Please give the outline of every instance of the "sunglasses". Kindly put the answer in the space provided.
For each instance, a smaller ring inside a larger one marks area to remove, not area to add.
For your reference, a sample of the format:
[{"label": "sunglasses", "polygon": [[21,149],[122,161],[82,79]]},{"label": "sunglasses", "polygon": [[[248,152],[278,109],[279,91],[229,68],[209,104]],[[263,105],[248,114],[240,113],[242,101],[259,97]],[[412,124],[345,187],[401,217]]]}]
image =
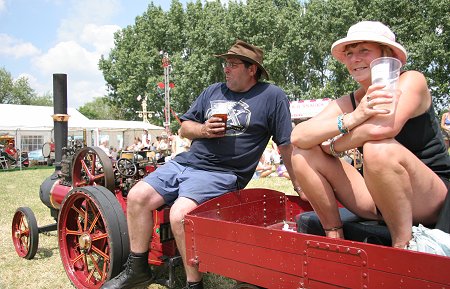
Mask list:
[{"label": "sunglasses", "polygon": [[245,63],[242,62],[225,62],[221,64],[223,65],[221,66],[225,69],[226,68],[231,68],[233,69],[237,67],[238,65],[243,64]]}]

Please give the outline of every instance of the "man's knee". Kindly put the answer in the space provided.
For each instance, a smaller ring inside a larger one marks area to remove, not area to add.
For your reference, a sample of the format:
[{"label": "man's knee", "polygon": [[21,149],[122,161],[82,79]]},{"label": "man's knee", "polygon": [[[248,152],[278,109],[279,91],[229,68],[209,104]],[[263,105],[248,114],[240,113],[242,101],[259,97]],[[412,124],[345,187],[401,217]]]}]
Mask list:
[{"label": "man's knee", "polygon": [[175,202],[171,208],[170,213],[170,221],[172,225],[173,228],[183,228],[183,224],[186,214],[196,207],[197,205],[195,202],[189,199],[185,198],[181,198]]},{"label": "man's knee", "polygon": [[132,208],[133,206],[144,207],[153,207],[157,208],[163,204],[159,204],[159,200],[155,194],[157,194],[155,190],[148,184],[142,181],[133,186],[127,196],[127,205]]}]

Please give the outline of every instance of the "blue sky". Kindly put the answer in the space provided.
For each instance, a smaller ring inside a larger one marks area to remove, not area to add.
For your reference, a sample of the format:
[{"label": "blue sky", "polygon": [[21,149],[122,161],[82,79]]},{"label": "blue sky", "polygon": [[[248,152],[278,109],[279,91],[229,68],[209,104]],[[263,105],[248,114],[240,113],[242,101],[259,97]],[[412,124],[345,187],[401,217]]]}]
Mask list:
[{"label": "blue sky", "polygon": [[[68,77],[68,106],[76,108],[106,93],[104,79],[98,68],[98,61],[101,55],[107,55],[113,45],[113,33],[117,30],[133,24],[136,16],[141,15],[145,12],[151,0],[4,0],[0,0],[0,66],[9,71],[14,79],[23,76],[27,76],[30,86],[39,94],[52,92],[52,74],[57,73],[66,73]],[[170,0],[153,0],[154,4],[166,10],[170,7]],[[181,0],[182,4],[191,0]]]}]

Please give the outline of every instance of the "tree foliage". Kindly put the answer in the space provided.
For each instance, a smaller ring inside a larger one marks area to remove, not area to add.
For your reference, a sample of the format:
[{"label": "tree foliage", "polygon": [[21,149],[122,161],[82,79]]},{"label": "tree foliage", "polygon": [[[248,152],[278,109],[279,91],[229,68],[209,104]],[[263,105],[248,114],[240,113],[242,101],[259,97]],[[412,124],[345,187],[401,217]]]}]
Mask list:
[{"label": "tree foliage", "polygon": [[145,12],[136,18],[135,24],[125,28],[115,34],[115,46],[109,55],[102,57],[99,64],[109,87],[107,101],[119,110],[126,119],[136,119],[140,104],[135,97],[147,94],[152,110],[156,112],[153,122],[161,124],[163,119],[164,99],[156,84],[163,81],[160,51],[169,53],[172,68],[170,77],[175,86],[171,91],[171,105],[177,113],[184,113],[192,102],[204,88],[215,82],[223,81],[224,77],[219,60],[212,55],[223,53],[239,38],[263,48],[265,52],[264,64],[271,76],[271,81],[284,89],[291,99],[334,98],[350,91],[356,87],[344,66],[331,57],[330,49],[333,42],[345,36],[349,27],[360,20],[378,20],[388,25],[397,34],[397,40],[405,46],[410,54],[405,69],[421,70],[428,79],[434,100],[440,110],[448,103],[449,85],[450,6],[446,0],[400,0],[396,1],[384,0],[247,0],[246,3],[230,1],[224,6],[220,0],[203,2],[199,0],[187,3],[186,8],[177,0],[172,0],[170,11],[165,11],[151,3]]},{"label": "tree foliage", "polygon": [[107,99],[104,97],[96,97],[93,101],[89,102],[78,108],[78,111],[88,118],[91,119],[101,119],[105,120],[112,119],[124,119],[120,111],[118,111],[117,107],[111,106]]},{"label": "tree foliage", "polygon": [[46,94],[39,97],[35,92],[30,86],[26,77],[21,77],[16,80],[14,80],[9,72],[4,68],[0,68],[0,103],[5,104],[37,105],[46,106],[52,106],[52,99],[51,95]]}]

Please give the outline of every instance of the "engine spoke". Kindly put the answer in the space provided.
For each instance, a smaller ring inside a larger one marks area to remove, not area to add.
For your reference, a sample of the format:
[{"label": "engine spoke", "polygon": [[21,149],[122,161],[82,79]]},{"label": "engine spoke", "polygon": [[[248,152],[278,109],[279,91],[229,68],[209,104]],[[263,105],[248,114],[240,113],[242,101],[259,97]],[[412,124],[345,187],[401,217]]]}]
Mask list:
[{"label": "engine spoke", "polygon": [[100,216],[100,212],[97,212],[96,216],[95,216],[94,220],[93,220],[88,232],[91,233],[92,233],[92,231],[95,227],[101,215]]}]

